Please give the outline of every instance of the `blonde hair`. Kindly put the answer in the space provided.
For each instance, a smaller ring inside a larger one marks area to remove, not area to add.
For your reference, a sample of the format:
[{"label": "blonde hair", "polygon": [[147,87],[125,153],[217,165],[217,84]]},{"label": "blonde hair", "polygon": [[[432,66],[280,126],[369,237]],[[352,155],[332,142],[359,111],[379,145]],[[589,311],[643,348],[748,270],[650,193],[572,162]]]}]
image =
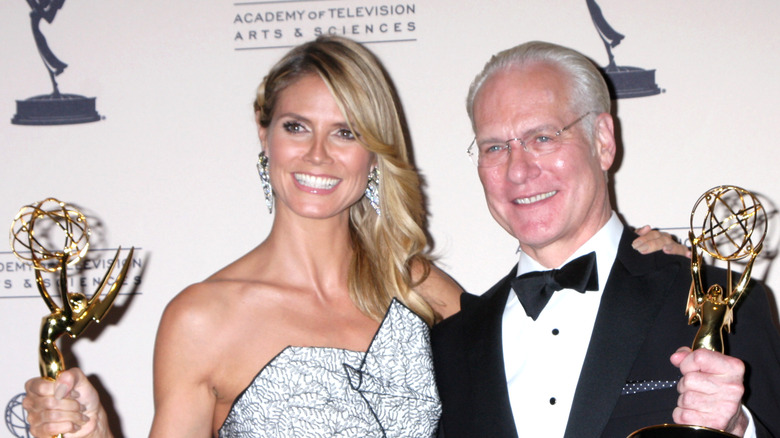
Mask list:
[{"label": "blonde hair", "polygon": [[295,47],[274,66],[258,88],[255,107],[261,127],[269,127],[279,92],[305,75],[317,74],[326,83],[352,130],[357,133],[360,143],[376,156],[380,178],[379,191],[381,216],[377,215],[365,196],[350,208],[350,233],[354,250],[348,280],[350,296],[355,305],[367,315],[378,321],[383,318],[393,297],[398,299],[430,324],[434,323],[434,313],[431,307],[413,288],[427,277],[430,271],[430,259],[427,253],[428,243],[424,229],[425,214],[419,176],[410,164],[397,96],[382,66],[373,54],[361,45],[346,38],[334,36],[322,36],[313,41]]}]

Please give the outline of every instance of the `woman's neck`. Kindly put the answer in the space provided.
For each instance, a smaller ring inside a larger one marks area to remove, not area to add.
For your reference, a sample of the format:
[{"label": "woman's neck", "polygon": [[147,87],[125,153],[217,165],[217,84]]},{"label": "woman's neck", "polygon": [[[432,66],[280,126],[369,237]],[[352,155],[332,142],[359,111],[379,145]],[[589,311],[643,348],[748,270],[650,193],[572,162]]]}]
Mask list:
[{"label": "woman's neck", "polygon": [[277,215],[270,233],[263,245],[268,251],[268,263],[278,264],[281,272],[294,273],[296,278],[291,278],[290,281],[309,285],[322,290],[337,290],[346,288],[348,272],[353,252],[353,247],[350,234],[348,215],[325,219],[315,219]]}]

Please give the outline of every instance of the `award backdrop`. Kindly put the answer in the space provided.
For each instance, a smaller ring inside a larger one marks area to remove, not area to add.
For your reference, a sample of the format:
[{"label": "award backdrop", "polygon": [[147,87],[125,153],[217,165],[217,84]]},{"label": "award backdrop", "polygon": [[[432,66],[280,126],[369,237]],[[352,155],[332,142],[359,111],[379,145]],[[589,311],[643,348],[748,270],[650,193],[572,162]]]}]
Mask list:
[{"label": "award backdrop", "polygon": [[[150,1],[127,2],[6,0],[0,3],[0,219],[10,226],[18,208],[51,196],[77,206],[88,217],[93,229],[90,257],[69,269],[70,290],[90,293],[110,265],[118,246],[136,246],[122,291],[107,319],[75,343],[64,341],[67,366],[81,366],[104,389],[109,410],[117,413],[115,431],[129,437],[146,436],[152,419],[152,350],[158,321],[167,302],[182,288],[207,276],[260,243],[271,226],[255,165],[259,149],[251,105],[256,87],[268,69],[290,46],[330,32],[364,42],[383,60],[400,93],[409,124],[416,163],[424,177],[430,215],[430,230],[441,265],[471,292],[481,293],[516,262],[516,243],[489,217],[476,172],[464,153],[473,137],[463,104],[469,83],[492,53],[527,40],[546,40],[579,49],[603,67],[613,82],[621,150],[612,178],[619,213],[632,225],[650,224],[686,236],[691,207],[701,193],[716,185],[734,184],[758,193],[769,215],[770,233],[752,274],[778,293],[780,278],[771,262],[779,249],[775,206],[780,200],[780,183],[777,179],[780,59],[769,49],[780,44],[776,23],[780,4],[773,0],[738,2],[727,0],[654,1],[584,0],[496,0],[486,3],[449,0],[335,0],[234,2]],[[7,244],[0,246],[0,404],[5,408],[7,428],[0,427],[0,436],[24,436],[19,402],[25,380],[36,375],[39,320],[47,311],[35,287],[31,268],[18,261]]]}]

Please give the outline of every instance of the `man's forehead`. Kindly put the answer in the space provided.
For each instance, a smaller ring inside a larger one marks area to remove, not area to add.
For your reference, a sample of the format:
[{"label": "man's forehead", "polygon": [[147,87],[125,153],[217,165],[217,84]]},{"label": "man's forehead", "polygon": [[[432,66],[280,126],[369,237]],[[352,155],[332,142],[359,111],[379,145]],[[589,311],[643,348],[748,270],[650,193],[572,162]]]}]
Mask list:
[{"label": "man's forehead", "polygon": [[549,65],[540,65],[538,63],[534,66],[515,67],[498,71],[487,79],[475,97],[474,110],[474,121],[477,132],[511,127],[535,128],[548,124],[558,124],[570,114],[567,82],[557,69],[551,69]]},{"label": "man's forehead", "polygon": [[540,93],[549,94],[553,93],[558,95],[565,94],[568,90],[570,83],[568,76],[559,67],[548,62],[535,62],[530,64],[512,65],[496,71],[486,78],[475,97],[475,103],[487,99],[492,100],[503,97],[514,98],[527,96],[531,98]]}]

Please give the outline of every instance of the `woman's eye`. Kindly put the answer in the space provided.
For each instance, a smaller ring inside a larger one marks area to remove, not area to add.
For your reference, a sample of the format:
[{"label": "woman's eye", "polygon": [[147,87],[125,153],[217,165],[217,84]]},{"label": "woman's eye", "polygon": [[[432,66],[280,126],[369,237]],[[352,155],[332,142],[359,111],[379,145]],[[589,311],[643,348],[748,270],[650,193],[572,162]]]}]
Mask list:
[{"label": "woman's eye", "polygon": [[304,129],[303,125],[297,122],[293,121],[289,121],[282,124],[285,131],[289,132],[294,133],[302,132]]},{"label": "woman's eye", "polygon": [[348,129],[339,129],[336,134],[340,139],[350,140],[354,140],[355,138],[355,134],[354,136],[353,132]]}]

